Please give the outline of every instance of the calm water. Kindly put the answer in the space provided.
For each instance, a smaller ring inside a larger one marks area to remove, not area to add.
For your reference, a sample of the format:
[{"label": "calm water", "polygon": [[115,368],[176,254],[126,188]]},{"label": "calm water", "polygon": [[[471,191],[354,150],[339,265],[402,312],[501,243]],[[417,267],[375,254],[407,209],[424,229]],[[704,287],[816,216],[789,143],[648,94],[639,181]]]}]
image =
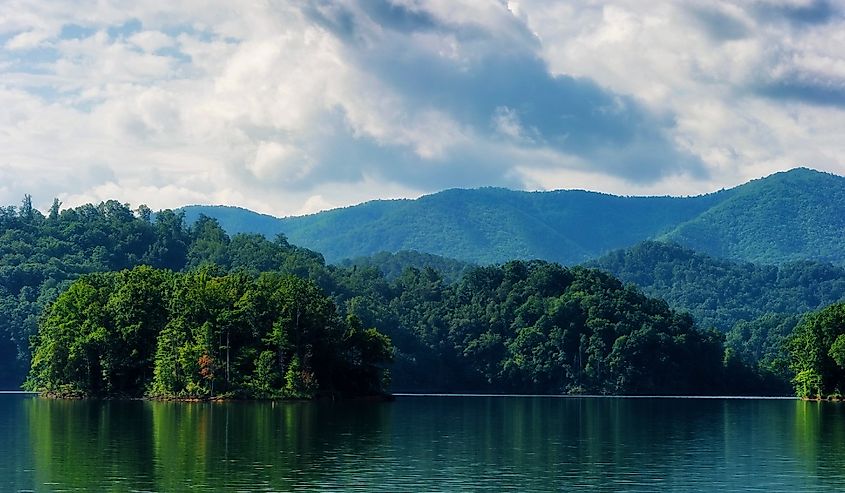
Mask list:
[{"label": "calm water", "polygon": [[447,491],[466,490],[562,491],[585,487],[600,491],[836,491],[845,485],[845,404],[768,400],[445,397],[401,397],[391,403],[183,403],[56,401],[21,395],[0,395],[0,491],[274,491],[307,490]]}]

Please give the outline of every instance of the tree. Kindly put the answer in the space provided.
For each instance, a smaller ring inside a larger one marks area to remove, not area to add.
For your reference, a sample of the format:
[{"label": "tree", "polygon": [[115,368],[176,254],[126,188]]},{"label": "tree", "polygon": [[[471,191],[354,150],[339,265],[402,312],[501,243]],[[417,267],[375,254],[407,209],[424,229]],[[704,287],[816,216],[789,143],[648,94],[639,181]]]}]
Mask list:
[{"label": "tree", "polygon": [[23,199],[21,205],[19,212],[19,216],[23,219],[27,221],[31,221],[34,217],[34,209],[32,203],[32,198],[30,194],[25,194]]},{"label": "tree", "polygon": [[786,343],[790,359],[790,367],[796,376],[793,381],[797,395],[803,397],[812,397],[841,396],[845,390],[845,350],[845,303],[837,303],[807,316],[796,328]]},{"label": "tree", "polygon": [[52,221],[58,220],[60,209],[61,203],[58,198],[54,198],[51,206],[49,212],[48,218]]}]

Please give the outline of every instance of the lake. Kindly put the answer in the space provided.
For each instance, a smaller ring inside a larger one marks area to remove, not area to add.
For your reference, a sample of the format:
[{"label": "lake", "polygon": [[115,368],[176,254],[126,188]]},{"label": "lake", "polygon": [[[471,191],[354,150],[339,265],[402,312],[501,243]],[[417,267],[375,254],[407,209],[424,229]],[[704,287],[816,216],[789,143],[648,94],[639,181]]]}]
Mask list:
[{"label": "lake", "polygon": [[558,491],[584,488],[600,491],[833,491],[845,486],[845,404],[789,400],[723,399],[480,397],[399,396],[395,402],[289,402],[175,403],[136,401],[61,401],[9,394],[0,396],[0,491],[279,491],[302,490],[367,491],[446,491],[467,490]]}]

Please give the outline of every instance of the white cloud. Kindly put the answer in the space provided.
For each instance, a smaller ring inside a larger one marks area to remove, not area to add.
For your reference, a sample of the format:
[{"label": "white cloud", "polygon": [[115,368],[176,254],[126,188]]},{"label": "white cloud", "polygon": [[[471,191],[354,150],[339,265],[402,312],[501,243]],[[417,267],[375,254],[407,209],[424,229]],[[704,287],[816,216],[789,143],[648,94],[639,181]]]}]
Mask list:
[{"label": "white cloud", "polygon": [[519,116],[515,110],[506,106],[498,106],[495,110],[491,120],[492,125],[497,132],[503,136],[516,142],[529,143],[535,143],[534,139],[527,134],[533,133],[525,129],[520,120]]},{"label": "white cloud", "polygon": [[[835,142],[836,125],[845,115],[833,102],[822,106],[770,98],[758,91],[764,85],[795,80],[813,86],[838,90],[845,90],[845,79],[842,75],[845,55],[839,48],[845,40],[842,16],[799,29],[767,18],[757,18],[751,2],[641,2],[629,0],[598,4],[589,1],[560,3],[524,0],[521,6],[530,27],[543,41],[542,53],[552,72],[589,78],[619,93],[631,95],[655,110],[672,116],[676,123],[672,133],[678,143],[700,157],[710,168],[716,185],[727,186],[800,164],[845,173],[845,142]],[[721,23],[713,28],[724,29],[726,24],[735,23],[735,32],[715,33],[702,24],[710,21]],[[787,5],[792,8],[809,7],[812,2],[770,2],[766,8]],[[707,182],[700,182],[691,188],[706,192]],[[807,134],[807,123],[814,122],[813,135]],[[672,193],[674,184],[657,188]],[[830,125],[821,124],[826,118]]]},{"label": "white cloud", "polygon": [[[839,136],[845,120],[845,32],[841,15],[819,21],[806,3],[685,2],[621,0],[602,2],[395,0],[390,4],[338,0],[313,3],[201,1],[169,2],[10,0],[0,4],[0,203],[17,203],[24,193],[32,193],[43,207],[56,195],[68,205],[111,198],[159,208],[194,203],[231,203],[279,215],[304,212],[381,197],[415,196],[449,186],[505,185],[538,188],[578,187],[624,193],[700,193],[799,164],[845,172],[845,142]],[[827,93],[843,95],[840,103],[823,104]],[[507,77],[519,82],[519,92],[506,87]],[[657,162],[681,159],[693,164]],[[589,122],[563,121],[588,116]]]},{"label": "white cloud", "polygon": [[33,48],[37,47],[51,37],[52,33],[47,31],[33,30],[29,30],[16,34],[5,43],[5,48],[11,50],[20,50]]},{"label": "white cloud", "polygon": [[260,142],[256,148],[254,159],[247,163],[247,167],[258,180],[270,180],[274,182],[292,182],[302,178],[314,166],[310,158],[302,150],[289,145],[275,142]]},{"label": "white cloud", "polygon": [[[542,190],[579,189],[619,195],[642,195],[647,196],[666,195],[665,190],[672,189],[672,195],[679,196],[695,195],[700,194],[702,183],[693,176],[685,175],[674,175],[649,184],[633,184],[625,180],[596,173],[586,170],[558,168],[523,167],[519,166],[514,169],[524,181],[528,190]],[[707,180],[704,184],[710,192],[720,188],[720,182]]]},{"label": "white cloud", "polygon": [[159,31],[146,30],[132,35],[129,39],[129,42],[139,48],[148,53],[152,53],[165,48],[170,48],[175,46],[175,40],[171,37]]}]

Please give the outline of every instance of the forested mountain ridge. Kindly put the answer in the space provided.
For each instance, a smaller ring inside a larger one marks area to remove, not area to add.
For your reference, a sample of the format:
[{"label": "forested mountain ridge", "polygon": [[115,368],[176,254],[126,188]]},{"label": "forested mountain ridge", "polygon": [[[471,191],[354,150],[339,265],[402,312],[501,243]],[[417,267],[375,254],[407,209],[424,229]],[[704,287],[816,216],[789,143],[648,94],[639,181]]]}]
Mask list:
[{"label": "forested mountain ridge", "polygon": [[725,192],[690,198],[658,197],[623,197],[577,190],[565,190],[550,192],[527,192],[493,188],[471,190],[453,189],[411,200],[376,201],[306,216],[278,219],[274,225],[264,217],[227,207],[190,206],[182,208],[188,221],[201,214],[220,219],[224,229],[244,232],[246,224],[261,225],[263,229],[251,231],[271,236],[282,231],[292,242],[322,252],[330,262],[387,251],[413,250],[480,264],[498,263],[513,259],[541,259],[569,264],[576,264],[605,252],[665,233],[677,224],[693,218],[717,202]]},{"label": "forested mountain ridge", "polygon": [[217,218],[229,233],[249,231],[269,236],[283,232],[293,243],[322,252],[330,262],[388,251],[413,250],[480,264],[537,258],[572,265],[651,239],[668,240],[716,257],[770,264],[801,260],[816,260],[845,264],[845,251],[840,246],[840,239],[845,236],[845,178],[804,168],[797,168],[746,183],[734,188],[694,197],[626,197],[576,190],[525,192],[494,188],[448,190],[412,200],[375,201],[300,217],[276,218],[236,208],[217,206],[190,206],[183,208],[189,223],[201,214]]},{"label": "forested mountain ridge", "polygon": [[740,320],[751,321],[769,313],[795,315],[817,310],[845,298],[845,268],[827,263],[807,260],[790,262],[779,265],[766,265],[721,259],[694,251],[674,243],[647,241],[627,249],[615,251],[585,265],[608,271],[623,281],[635,284],[647,294],[664,299],[675,309],[689,311],[702,327],[714,327],[726,332]]},{"label": "forested mountain ridge", "polygon": [[681,224],[662,237],[716,257],[751,261],[763,264],[771,264],[805,260],[813,260],[845,264],[845,251],[842,247],[842,239],[845,235],[845,177],[798,167],[791,171],[778,173],[765,178],[754,180],[732,190],[731,194],[695,218]]},{"label": "forested mountain ridge", "polygon": [[[183,212],[134,210],[116,201],[61,210],[58,200],[44,215],[26,197],[20,206],[0,208],[0,383],[18,385],[28,365],[30,339],[45,308],[76,279],[91,273],[120,271],[142,265],[188,273],[206,264],[218,265],[221,274],[238,273],[254,276],[270,271],[311,280],[336,304],[340,316],[350,314],[394,339],[397,350],[396,381],[407,388],[433,388],[447,381],[463,388],[516,389],[528,386],[544,393],[585,389],[606,392],[633,392],[633,380],[616,381],[606,371],[613,362],[630,356],[627,349],[608,360],[618,339],[627,344],[634,332],[629,320],[645,320],[640,308],[653,305],[638,298],[622,311],[628,319],[615,321],[599,314],[609,305],[629,303],[632,298],[615,294],[623,286],[614,279],[598,277],[589,269],[554,275],[563,280],[576,273],[591,290],[568,292],[570,284],[560,284],[549,295],[539,278],[557,271],[553,263],[510,263],[486,274],[507,278],[502,272],[529,272],[525,289],[507,281],[485,295],[459,288],[486,270],[424,252],[383,253],[333,266],[320,253],[290,244],[284,235],[228,234],[215,219],[200,215],[188,223]],[[457,245],[479,255],[503,255],[518,244],[517,251],[556,253],[550,245],[569,245],[561,251],[587,256],[582,245],[599,244],[605,248],[622,238],[632,239],[647,229],[677,223],[654,236],[666,239],[682,234],[690,238],[709,228],[717,232],[723,223],[740,229],[730,238],[748,238],[737,219],[742,215],[771,223],[781,220],[800,230],[804,244],[831,256],[833,236],[844,220],[836,212],[844,178],[804,169],[774,175],[734,189],[694,198],[624,198],[586,192],[528,193],[498,189],[452,190],[419,199],[376,202],[293,220],[310,220],[315,231],[345,223],[351,210],[363,229],[347,227],[346,234],[360,235],[362,244],[378,243],[379,251],[391,248],[367,229],[370,220],[383,227],[402,221],[419,236],[443,221],[439,245]],[[595,264],[641,286],[648,295],[666,298],[674,309],[692,312],[703,328],[714,326],[728,332],[725,364],[754,366],[783,380],[790,378],[783,359],[782,345],[802,314],[843,298],[843,268],[824,262],[804,260],[765,266],[714,258],[677,245],[651,242],[608,255]],[[595,368],[570,366],[566,379],[546,374],[571,359],[573,348],[583,352],[597,332]],[[663,345],[692,326],[662,327],[660,320],[677,316],[651,311],[653,335]],[[577,345],[549,342],[561,336],[551,319],[577,325],[584,340]],[[569,296],[585,313],[567,312],[572,319],[555,318],[559,301]],[[740,245],[725,256],[743,252],[770,258],[773,251],[721,240],[710,243]],[[711,354],[723,350],[723,336],[710,334],[703,343]],[[397,205],[425,211],[415,222],[394,211]],[[552,231],[550,224],[567,224],[572,234],[565,238]],[[526,233],[496,240],[488,235],[497,231]],[[509,226],[495,229],[504,207]],[[791,243],[770,239],[769,244],[787,250]],[[274,217],[259,216],[262,225],[279,223]],[[567,202],[571,205],[561,210],[542,205]],[[814,209],[824,210],[825,216],[810,221]],[[426,373],[432,367],[445,368],[448,373]],[[583,372],[595,371],[587,387]],[[638,221],[626,226],[627,217],[638,214]],[[497,324],[503,327],[494,332],[480,330]],[[652,382],[656,391],[669,382]],[[821,194],[830,198],[830,204],[822,204]],[[789,222],[802,217],[803,226]],[[639,346],[621,346],[640,352]]]}]

